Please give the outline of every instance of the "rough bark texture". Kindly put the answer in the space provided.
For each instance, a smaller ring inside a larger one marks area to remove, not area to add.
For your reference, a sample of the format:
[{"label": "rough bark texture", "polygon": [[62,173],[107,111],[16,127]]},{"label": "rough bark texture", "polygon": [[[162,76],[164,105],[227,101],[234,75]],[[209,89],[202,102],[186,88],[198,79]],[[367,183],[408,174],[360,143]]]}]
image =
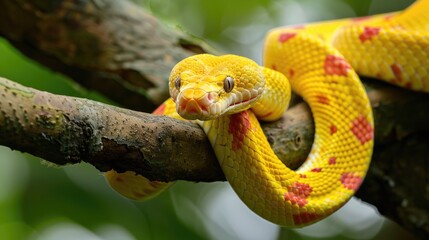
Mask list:
[{"label": "rough bark texture", "polygon": [[[56,95],[26,87],[0,77],[0,144],[41,157],[46,160],[60,165],[77,163],[85,161],[93,165],[101,171],[113,169],[120,171],[132,170],[153,179],[174,180],[184,176],[193,181],[222,179],[220,170],[206,136],[197,125],[173,119],[120,108],[95,102],[90,100]],[[199,146],[198,151],[182,151],[192,146]],[[159,169],[165,169],[161,175]],[[191,161],[196,159],[200,161]]]},{"label": "rough bark texture", "polygon": [[[97,90],[126,107],[132,109],[150,111],[167,97],[166,79],[172,66],[179,60],[196,52],[204,52],[205,46],[182,34],[162,26],[151,16],[127,1],[100,0],[96,1],[40,1],[18,0],[14,1],[0,1],[0,34],[25,54],[52,69],[64,73],[85,87]],[[194,124],[105,105],[88,100],[54,95],[21,86],[4,79],[0,79],[0,144],[41,157],[57,164],[89,162],[102,171],[114,168],[119,171],[133,170],[152,179],[167,180],[215,181],[224,179],[203,132]],[[377,207],[382,214],[392,219],[422,238],[429,237],[429,150],[429,112],[425,111],[429,102],[429,96],[367,81],[367,85],[375,116],[376,145],[371,168],[358,196]],[[311,147],[314,127],[308,107],[303,103],[298,103],[291,108],[280,121],[263,125],[266,134],[274,149],[287,165],[295,167],[305,158]]]}]

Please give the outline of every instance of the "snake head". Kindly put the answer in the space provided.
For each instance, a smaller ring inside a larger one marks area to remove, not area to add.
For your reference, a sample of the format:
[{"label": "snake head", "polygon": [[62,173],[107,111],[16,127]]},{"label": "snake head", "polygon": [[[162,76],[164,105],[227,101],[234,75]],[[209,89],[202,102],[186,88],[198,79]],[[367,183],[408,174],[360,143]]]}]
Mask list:
[{"label": "snake head", "polygon": [[202,54],[189,57],[177,63],[170,74],[169,83],[169,88],[170,94],[176,105],[176,110],[180,116],[186,119],[193,120],[197,119],[202,120],[208,120],[216,118],[223,114],[232,114],[250,108],[253,104],[260,96],[264,90],[265,81],[262,68],[252,60],[242,57],[234,55],[215,56],[207,54]]}]

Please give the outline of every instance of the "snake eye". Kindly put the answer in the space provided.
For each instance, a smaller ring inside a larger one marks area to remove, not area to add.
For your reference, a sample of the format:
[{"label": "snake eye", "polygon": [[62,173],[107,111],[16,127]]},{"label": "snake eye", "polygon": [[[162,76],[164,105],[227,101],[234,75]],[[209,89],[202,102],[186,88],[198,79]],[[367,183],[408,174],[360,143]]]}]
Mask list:
[{"label": "snake eye", "polygon": [[177,90],[180,90],[181,84],[181,79],[179,75],[175,80],[174,85]]},{"label": "snake eye", "polygon": [[229,93],[227,92],[231,92],[234,87],[234,79],[232,77],[228,76],[224,79],[224,87],[223,85],[225,92]]}]

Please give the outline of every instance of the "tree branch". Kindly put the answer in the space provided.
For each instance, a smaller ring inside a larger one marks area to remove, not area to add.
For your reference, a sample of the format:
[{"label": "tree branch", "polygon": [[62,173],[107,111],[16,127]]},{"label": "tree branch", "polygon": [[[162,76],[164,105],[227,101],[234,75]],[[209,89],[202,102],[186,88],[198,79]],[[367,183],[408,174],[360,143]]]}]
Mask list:
[{"label": "tree branch", "polygon": [[[102,172],[112,169],[123,171],[131,170],[154,179],[175,180],[181,176],[193,181],[197,181],[205,178],[209,181],[222,179],[221,172],[212,152],[210,145],[205,135],[197,125],[183,121],[120,108],[84,99],[56,95],[26,87],[0,77],[0,144],[41,157],[46,160],[61,165],[78,163],[82,160],[93,165]],[[199,146],[199,151],[183,151],[191,146]],[[192,159],[199,159],[195,163]]]}]

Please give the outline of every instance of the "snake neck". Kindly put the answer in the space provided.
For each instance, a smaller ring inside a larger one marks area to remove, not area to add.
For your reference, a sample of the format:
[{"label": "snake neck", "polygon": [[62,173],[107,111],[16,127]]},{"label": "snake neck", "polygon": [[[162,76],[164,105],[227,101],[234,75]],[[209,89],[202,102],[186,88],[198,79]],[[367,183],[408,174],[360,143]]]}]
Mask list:
[{"label": "snake neck", "polygon": [[259,119],[263,121],[275,121],[281,117],[288,107],[290,101],[291,95],[291,87],[289,82],[285,75],[279,72],[269,68],[261,67],[262,71],[263,71],[266,82],[264,91],[261,96],[252,107],[252,110],[257,117]]}]

